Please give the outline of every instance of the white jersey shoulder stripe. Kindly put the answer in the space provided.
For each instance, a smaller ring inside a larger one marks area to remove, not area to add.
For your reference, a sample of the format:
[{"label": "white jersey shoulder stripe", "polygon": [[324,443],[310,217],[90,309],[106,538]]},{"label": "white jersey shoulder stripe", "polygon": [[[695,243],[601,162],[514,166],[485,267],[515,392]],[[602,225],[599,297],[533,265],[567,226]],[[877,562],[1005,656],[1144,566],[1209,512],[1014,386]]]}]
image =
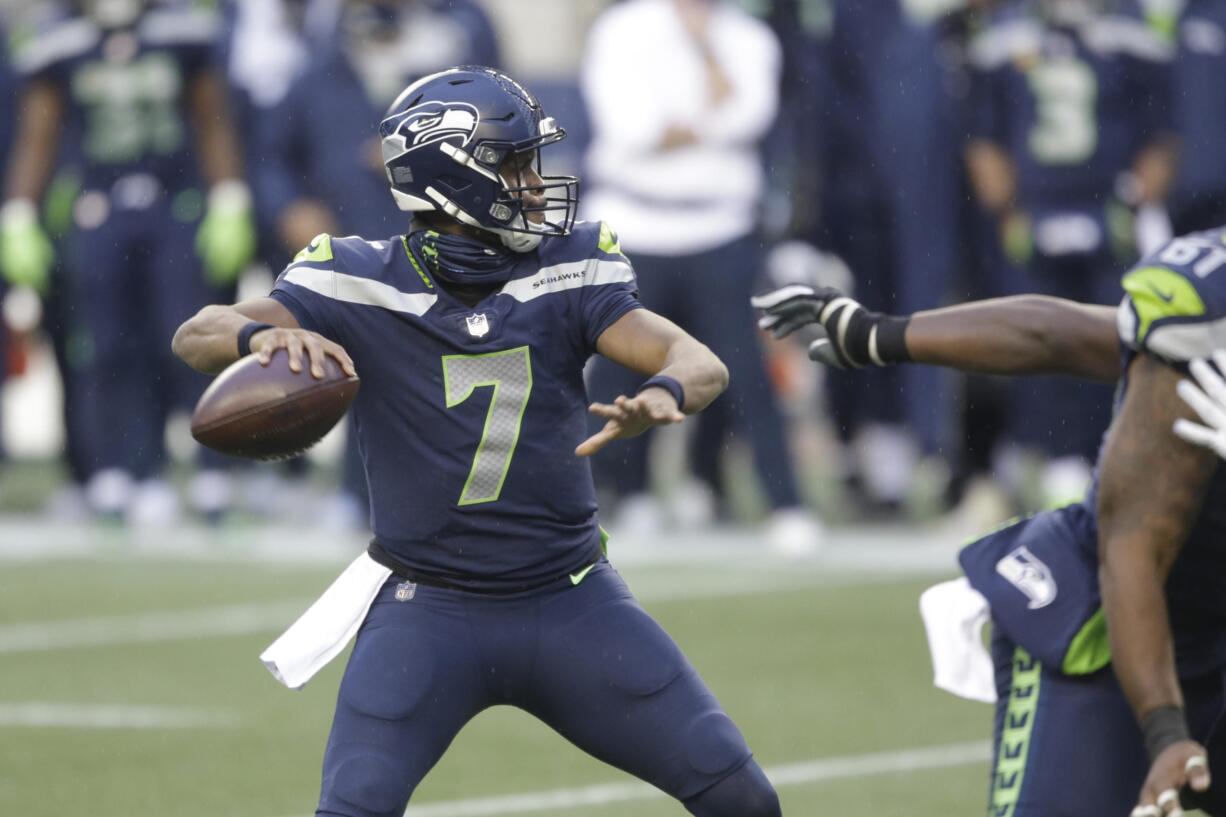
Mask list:
[{"label": "white jersey shoulder stripe", "polygon": [[139,32],[142,38],[150,45],[187,45],[210,44],[216,40],[220,32],[220,21],[216,13],[198,9],[190,10],[166,10],[150,12],[141,22]]},{"label": "white jersey shoulder stripe", "polygon": [[1142,21],[1120,16],[1105,16],[1084,27],[1082,36],[1090,49],[1101,54],[1123,54],[1154,62],[1170,62],[1174,56],[1174,46],[1163,39]]},{"label": "white jersey shoulder stripe", "polygon": [[504,285],[500,293],[509,295],[520,302],[526,302],[545,295],[582,287],[635,282],[634,270],[626,261],[594,259],[559,264],[542,268],[534,275],[511,281]]},{"label": "white jersey shoulder stripe", "polygon": [[1031,20],[1018,19],[999,24],[988,29],[974,39],[970,51],[970,60],[975,67],[984,70],[993,70],[1021,56],[1041,53],[1043,38],[1043,30],[1037,23]]},{"label": "white jersey shoulder stripe", "polygon": [[58,25],[45,34],[18,48],[14,58],[15,69],[22,74],[28,75],[42,70],[59,61],[76,57],[88,51],[100,41],[100,31],[91,21],[79,19]]},{"label": "white jersey shoulder stripe", "polygon": [[429,310],[437,300],[437,295],[426,293],[406,293],[382,282],[341,273],[331,269],[323,269],[307,266],[290,266],[283,275],[283,280],[329,298],[349,303],[379,307],[393,311],[420,316]]}]

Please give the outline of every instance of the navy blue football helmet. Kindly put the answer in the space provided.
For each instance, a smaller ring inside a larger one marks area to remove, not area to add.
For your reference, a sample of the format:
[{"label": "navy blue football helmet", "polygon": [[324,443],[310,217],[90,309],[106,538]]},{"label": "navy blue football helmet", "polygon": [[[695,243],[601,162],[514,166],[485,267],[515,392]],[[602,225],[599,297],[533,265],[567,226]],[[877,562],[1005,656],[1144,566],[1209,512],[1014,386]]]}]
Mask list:
[{"label": "navy blue football helmet", "polygon": [[[393,195],[400,209],[408,211],[441,211],[464,224],[497,234],[505,246],[520,253],[534,250],[545,235],[567,235],[574,224],[578,202],[578,179],[572,176],[545,177],[541,172],[540,150],[566,137],[553,118],[545,116],[538,100],[519,83],[499,71],[479,66],[461,66],[425,77],[406,88],[389,109],[380,126],[383,159]],[[511,184],[499,173],[507,160]],[[536,177],[525,177],[525,165],[536,168]]]}]

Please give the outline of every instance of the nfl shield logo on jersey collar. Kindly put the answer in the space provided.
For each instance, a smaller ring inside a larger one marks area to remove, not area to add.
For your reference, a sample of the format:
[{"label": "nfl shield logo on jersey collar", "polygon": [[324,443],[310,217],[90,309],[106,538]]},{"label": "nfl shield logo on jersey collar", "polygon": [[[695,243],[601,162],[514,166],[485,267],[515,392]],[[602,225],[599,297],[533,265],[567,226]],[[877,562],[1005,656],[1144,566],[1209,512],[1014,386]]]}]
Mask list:
[{"label": "nfl shield logo on jersey collar", "polygon": [[481,338],[488,334],[490,329],[489,322],[485,313],[475,313],[465,318],[466,327],[470,335],[475,338]]}]

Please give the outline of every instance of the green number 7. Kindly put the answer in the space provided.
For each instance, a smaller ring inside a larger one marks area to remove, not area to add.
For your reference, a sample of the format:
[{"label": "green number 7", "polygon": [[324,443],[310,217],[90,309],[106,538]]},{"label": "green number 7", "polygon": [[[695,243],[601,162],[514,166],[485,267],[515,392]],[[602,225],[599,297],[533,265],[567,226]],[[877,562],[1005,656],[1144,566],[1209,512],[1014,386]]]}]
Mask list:
[{"label": "green number 7", "polygon": [[471,469],[458,502],[460,506],[496,501],[499,497],[518,441],[523,416],[532,388],[532,377],[529,347],[523,346],[504,351],[475,355],[448,355],[442,357],[446,407],[451,408],[464,402],[480,387],[492,387],[492,394],[482,434]]}]

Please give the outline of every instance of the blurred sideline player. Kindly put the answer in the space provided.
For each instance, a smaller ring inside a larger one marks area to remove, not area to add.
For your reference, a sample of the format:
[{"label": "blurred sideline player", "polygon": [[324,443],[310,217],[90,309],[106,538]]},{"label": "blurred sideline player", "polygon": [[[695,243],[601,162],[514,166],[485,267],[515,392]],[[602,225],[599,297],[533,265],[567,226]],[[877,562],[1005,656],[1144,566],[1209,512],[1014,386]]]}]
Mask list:
[{"label": "blurred sideline player", "polygon": [[[10,41],[2,20],[0,20],[0,168],[6,167],[12,141],[13,121],[17,106],[17,84],[10,61]],[[0,389],[2,389],[8,370],[8,338],[9,331],[2,314],[0,314]],[[0,304],[3,304],[7,289],[4,280],[0,276]],[[4,458],[4,449],[0,441],[0,463]]]},{"label": "blurred sideline player", "polygon": [[[958,136],[941,113],[943,80],[934,29],[916,24],[902,3],[833,0],[830,32],[820,47],[831,87],[820,102],[827,146],[823,157],[808,145],[806,159],[822,163],[821,218],[807,238],[843,259],[853,269],[856,294],[885,308],[912,311],[937,305],[948,291],[957,247],[955,228]],[[917,479],[936,462],[929,459],[918,472],[920,455],[932,456],[949,450],[952,393],[939,372],[883,370],[862,378],[833,373],[826,379],[832,416],[845,445],[842,467],[846,494],[872,519],[901,511]],[[928,401],[904,400],[907,390],[923,391]],[[821,93],[821,82],[810,82],[809,91]]]},{"label": "blurred sideline player", "polygon": [[1226,222],[1226,93],[1222,93],[1222,79],[1226,74],[1226,4],[1218,0],[1187,0],[1175,27],[1178,47],[1174,70],[1174,111],[1182,158],[1171,194],[1171,217],[1175,230],[1179,233],[1208,229]]},{"label": "blurred sideline player", "polygon": [[1206,793],[1209,766],[1226,771],[1226,735],[1217,726],[1226,706],[1226,471],[1212,455],[1175,438],[1175,421],[1186,436],[1191,412],[1175,398],[1176,386],[1190,361],[1226,347],[1226,228],[1175,238],[1123,276],[1124,300],[1117,310],[1038,296],[989,300],[899,318],[872,313],[833,290],[782,289],[756,302],[769,312],[763,323],[782,335],[808,323],[821,323],[829,337],[815,342],[809,355],[841,367],[917,362],[998,374],[1066,374],[1105,382],[1119,378],[1117,408],[1098,459],[1098,474],[1086,500],[1006,526],[962,550],[960,561],[971,585],[990,602],[998,704],[991,813],[1015,817],[1091,817],[1129,813],[1141,788],[1138,817],[1179,813],[1179,789],[1191,781],[1184,805],[1223,814],[1226,790],[1220,786]]},{"label": "blurred sideline player", "polygon": [[[263,112],[256,119],[257,151],[262,160],[252,171],[257,196],[273,221],[278,238],[291,255],[321,233],[345,235],[387,235],[399,228],[403,218],[388,195],[378,136],[368,129],[410,81],[456,64],[498,66],[500,59],[494,28],[482,8],[469,0],[444,3],[433,0],[348,0],[340,7],[333,40],[317,53],[277,107]],[[324,510],[322,520],[331,527],[364,527],[367,523],[369,501],[355,434],[349,426],[341,492]],[[329,99],[329,116],[319,117],[319,99]]]},{"label": "blurred sideline player", "polygon": [[[352,411],[371,491],[374,539],[368,555],[386,569],[354,592],[375,594],[345,674],[325,758],[319,816],[400,817],[415,787],[466,722],[490,705],[510,704],[532,713],[582,749],[663,789],[700,817],[778,817],[780,803],[738,730],[673,642],[636,602],[604,556],[588,457],[614,440],[631,437],[705,407],[727,384],[727,370],[711,352],[668,321],[640,307],[633,272],[607,223],[575,223],[577,179],[540,176],[540,150],[565,136],[525,88],[492,68],[471,67],[442,71],[406,88],[379,127],[388,176],[397,205],[416,214],[407,234],[374,241],[319,235],[280,276],[271,297],[203,310],[178,331],[176,353],[200,371],[217,371],[250,350],[266,361],[284,347],[294,368],[306,365],[318,376],[327,354],[364,379]],[[583,365],[596,352],[649,377],[636,394],[590,408],[607,423],[588,438]]]},{"label": "blurred sideline player", "polygon": [[[0,268],[8,282],[46,291],[53,261],[52,249],[38,218],[38,209],[60,154],[61,138],[72,141],[66,152],[79,158],[82,187],[73,207],[73,223],[64,239],[65,305],[81,358],[75,377],[90,476],[86,495],[94,512],[138,522],[165,523],[177,516],[178,498],[162,476],[166,463],[163,436],[168,412],[192,405],[204,382],[173,362],[168,343],[176,327],[203,304],[223,299],[250,256],[254,240],[248,190],[240,178],[238,143],[227,112],[223,82],[214,67],[218,20],[214,14],[188,3],[151,4],[142,0],[81,0],[77,11],[24,46],[16,64],[25,80],[18,129],[0,217]],[[192,485],[193,504],[206,514],[220,513],[228,503],[228,482],[216,457],[208,454]],[[199,192],[201,179],[210,187],[206,197]]]},{"label": "blurred sideline player", "polygon": [[[1085,302],[1108,303],[1119,299],[1118,269],[1136,259],[1132,209],[1161,206],[1174,174],[1170,82],[1171,44],[1148,26],[1130,0],[1023,0],[1003,5],[972,45],[971,134],[966,156],[976,199],[997,221],[1010,264],[1011,292],[1039,292]],[[1047,460],[1040,483],[1048,504],[1077,497],[1089,481],[1089,463],[1109,415],[1110,393],[1106,387],[1039,378],[1015,384],[1012,438],[1021,450],[1040,454]]]}]

